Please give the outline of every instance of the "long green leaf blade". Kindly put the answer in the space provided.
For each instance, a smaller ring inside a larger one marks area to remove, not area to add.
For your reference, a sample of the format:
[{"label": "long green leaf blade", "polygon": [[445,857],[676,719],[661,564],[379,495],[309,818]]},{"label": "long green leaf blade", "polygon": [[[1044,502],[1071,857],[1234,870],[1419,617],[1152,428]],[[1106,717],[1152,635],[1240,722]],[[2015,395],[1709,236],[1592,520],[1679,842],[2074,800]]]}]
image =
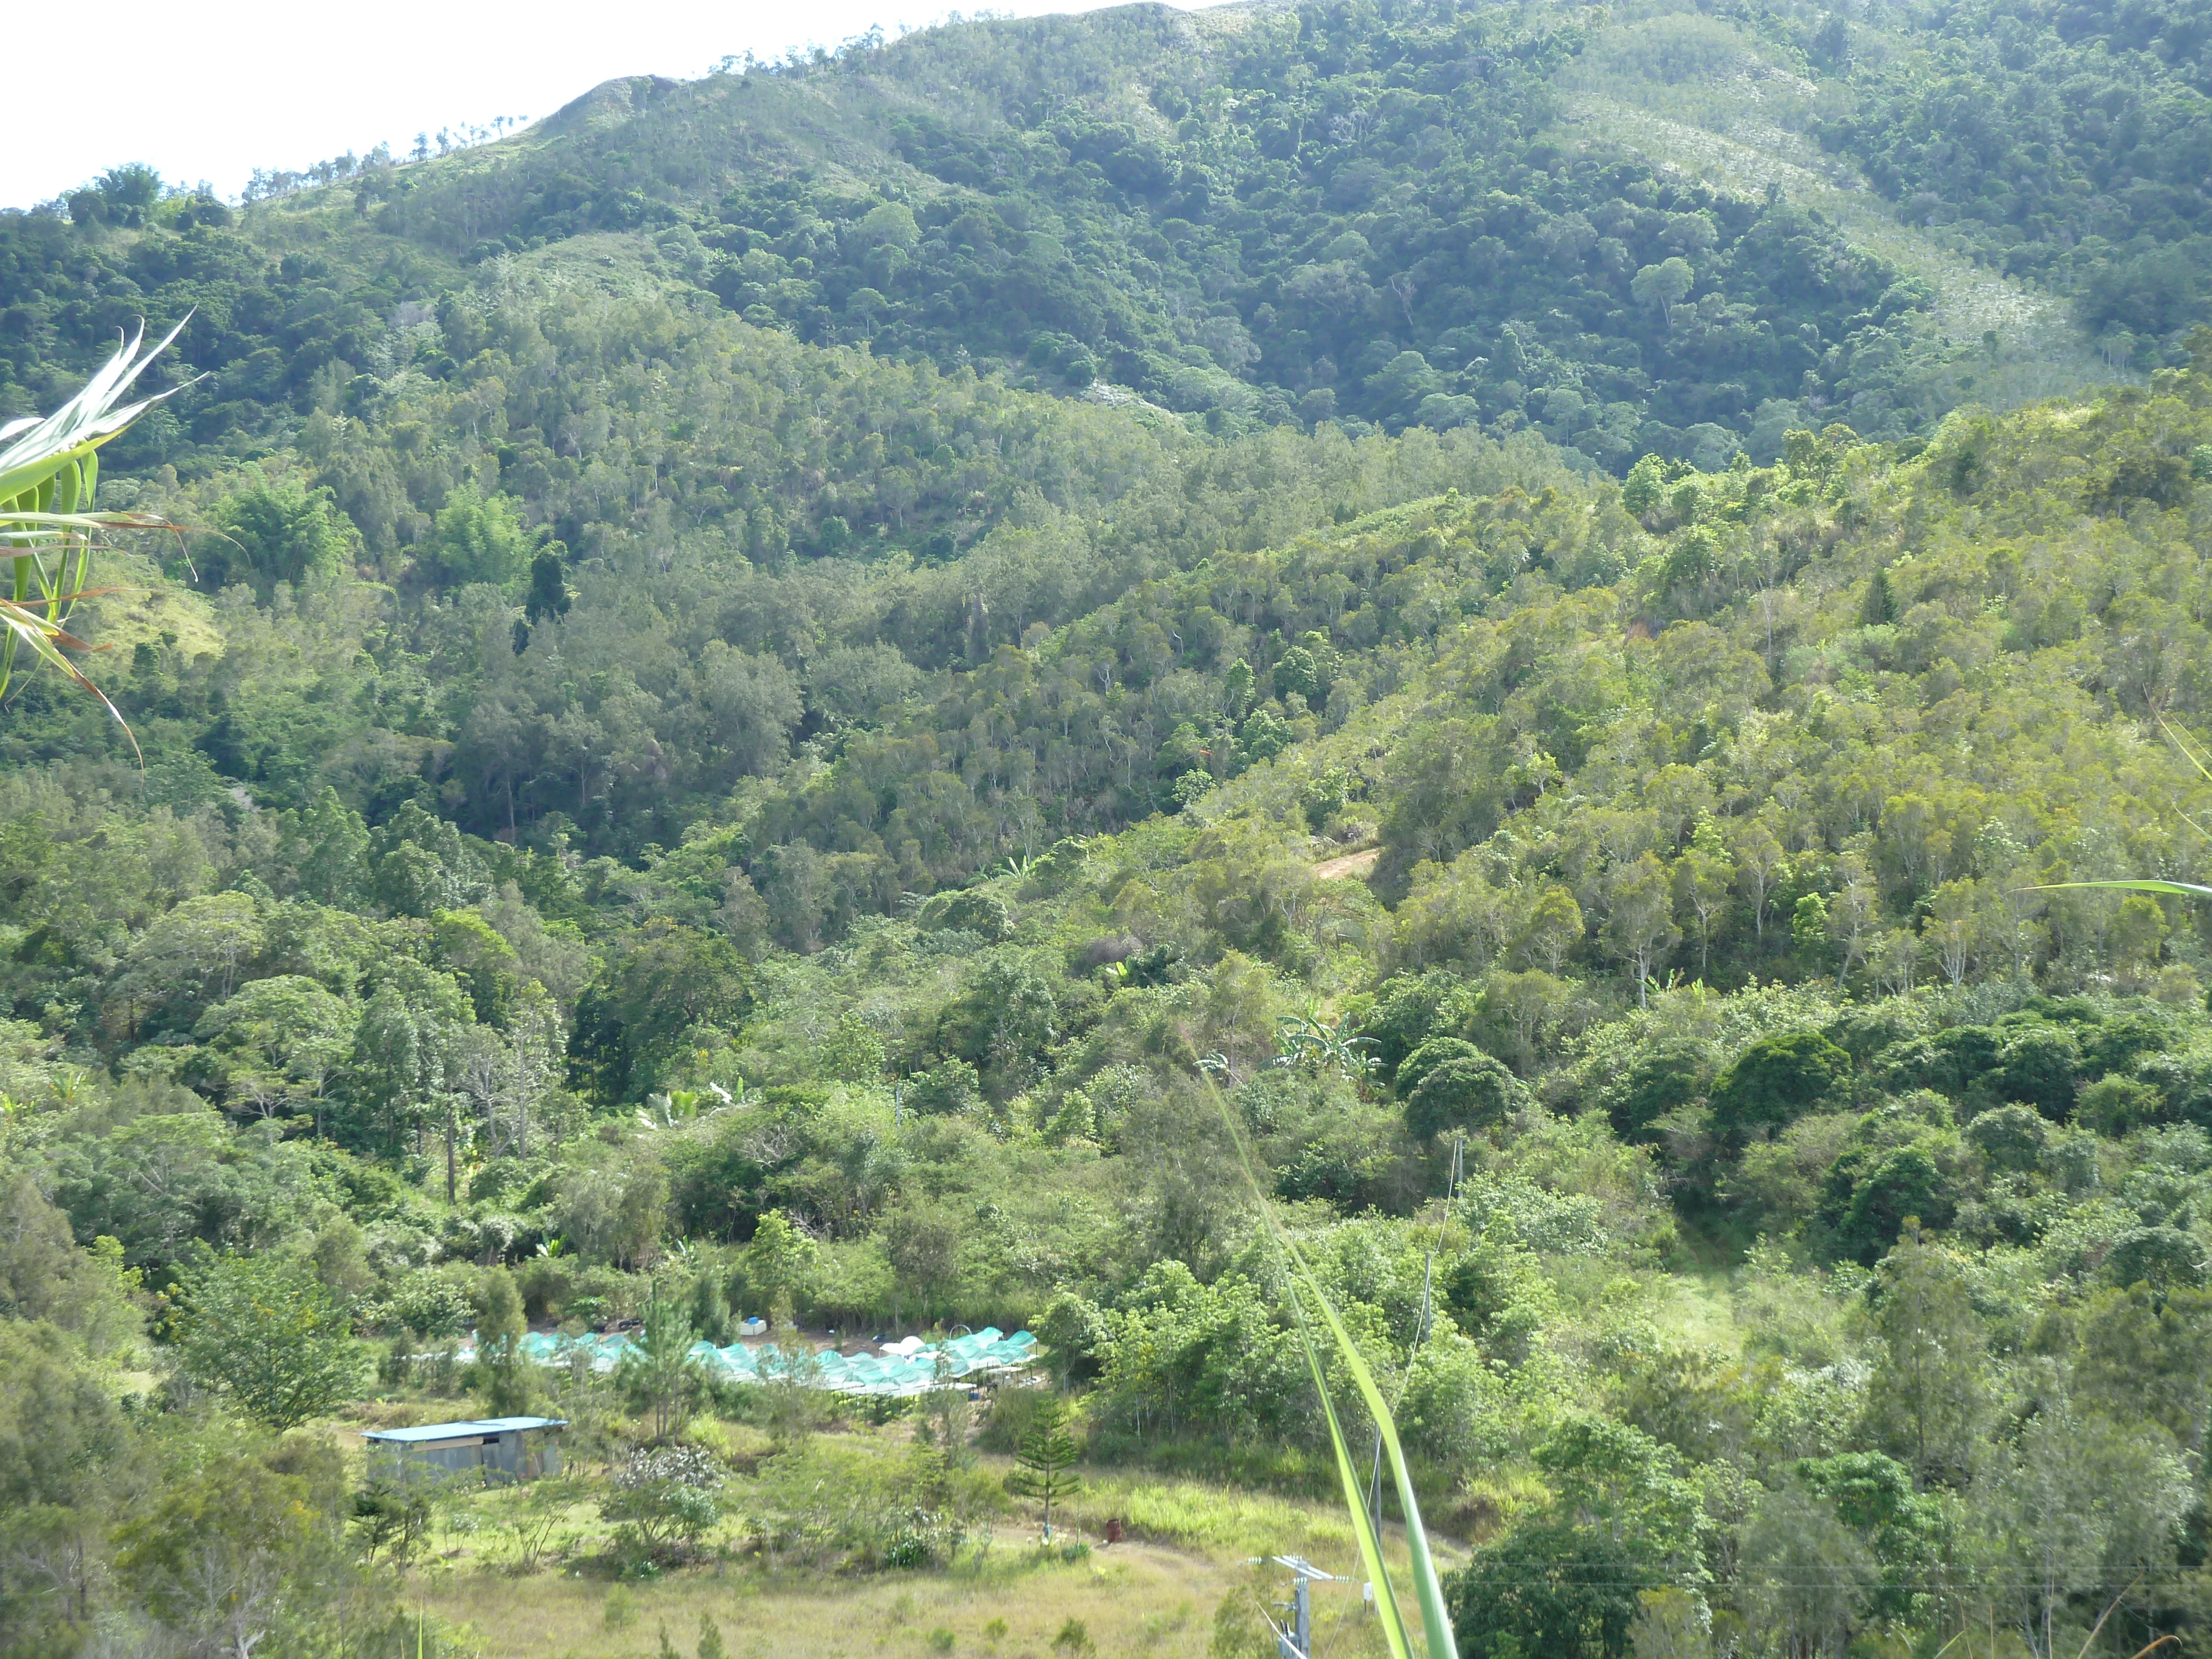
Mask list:
[{"label": "long green leaf blade", "polygon": [[[1292,1271],[1292,1299],[1302,1311],[1301,1285],[1328,1324],[1336,1351],[1352,1376],[1381,1436],[1399,1495],[1407,1536],[1410,1570],[1420,1608],[1429,1659],[1458,1659],[1455,1636],[1393,1416],[1364,1358],[1320,1282],[1272,1210],[1255,1170],[1250,1152],[1224,1097],[1208,1077],[1204,1083],[1219,1113],[1262,1218]],[[1301,1316],[1299,1332],[1329,1428],[1348,1510],[1374,1582],[1387,1639],[1411,1645],[1393,1587],[1381,1568],[1380,1539],[1367,1512],[1364,1492],[1319,1360]]]},{"label": "long green leaf blade", "polygon": [[2116,889],[2169,894],[2182,896],[2212,897],[2212,886],[2152,878],[2095,880],[2038,884],[2018,890],[2024,891],[2043,891],[2088,889]]},{"label": "long green leaf blade", "polygon": [[[0,629],[5,629],[7,639],[6,658],[11,662],[18,643],[27,644],[36,659],[53,667],[96,697],[125,733],[143,765],[143,755],[126,721],[112,701],[63,653],[62,645],[88,650],[85,644],[31,611],[9,600],[0,599]],[[4,685],[5,675],[0,673],[0,685]]]},{"label": "long green leaf blade", "polygon": [[[0,450],[0,501],[9,501],[29,488],[52,483],[64,466],[81,466],[105,443],[121,433],[146,410],[184,388],[180,384],[118,409],[115,401],[175,338],[189,320],[189,315],[149,350],[143,351],[143,329],[123,344],[79,392],[52,414],[9,431],[9,441]],[[80,481],[89,483],[96,474]]]},{"label": "long green leaf blade", "polygon": [[1377,1613],[1393,1659],[1412,1659],[1410,1636],[1382,1556],[1380,1540],[1367,1509],[1358,1470],[1328,1392],[1327,1376],[1302,1318],[1298,1332],[1300,1343],[1322,1403],[1341,1486],[1368,1580],[1375,1587]]},{"label": "long green leaf blade", "polygon": [[1313,1286],[1320,1310],[1332,1333],[1340,1354],[1381,1435],[1395,1484],[1406,1525],[1412,1575],[1431,1656],[1456,1656],[1455,1642],[1394,1418],[1356,1343],[1293,1243],[1285,1237],[1283,1242],[1309,1285]]}]

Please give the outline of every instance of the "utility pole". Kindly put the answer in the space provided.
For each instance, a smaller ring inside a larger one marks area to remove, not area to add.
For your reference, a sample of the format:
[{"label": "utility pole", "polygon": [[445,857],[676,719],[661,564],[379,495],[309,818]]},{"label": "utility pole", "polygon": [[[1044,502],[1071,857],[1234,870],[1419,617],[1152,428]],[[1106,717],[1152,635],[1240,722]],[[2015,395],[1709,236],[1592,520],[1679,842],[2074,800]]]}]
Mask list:
[{"label": "utility pole", "polygon": [[1287,1616],[1282,1625],[1269,1620],[1277,1639],[1277,1659],[1310,1659],[1313,1651],[1310,1588],[1313,1582],[1350,1582],[1323,1571],[1297,1555],[1268,1558],[1273,1564],[1287,1569],[1293,1576],[1291,1601],[1273,1604],[1278,1611]]}]

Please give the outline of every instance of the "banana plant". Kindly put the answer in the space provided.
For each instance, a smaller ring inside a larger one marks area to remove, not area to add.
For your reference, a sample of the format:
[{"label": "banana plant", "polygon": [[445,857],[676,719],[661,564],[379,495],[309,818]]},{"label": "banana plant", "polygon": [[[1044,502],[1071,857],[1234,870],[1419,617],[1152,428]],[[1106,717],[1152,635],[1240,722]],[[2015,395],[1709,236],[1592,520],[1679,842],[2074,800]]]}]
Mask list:
[{"label": "banana plant", "polygon": [[100,448],[125,430],[149,409],[183,388],[176,386],[126,404],[125,396],[148,366],[174,341],[184,323],[148,350],[143,325],[72,398],[46,417],[26,416],[0,425],[0,559],[11,568],[5,592],[0,593],[0,695],[5,695],[21,649],[59,672],[99,699],[129,735],[119,712],[65,653],[90,648],[64,626],[76,603],[100,592],[86,586],[99,534],[113,529],[176,529],[166,520],[137,514],[95,512]]},{"label": "banana plant", "polygon": [[1334,1069],[1348,1079],[1357,1080],[1367,1077],[1379,1066],[1379,1058],[1370,1052],[1376,1045],[1372,1040],[1352,1034],[1348,1019],[1340,1018],[1332,1025],[1311,1011],[1279,1018],[1279,1054],[1274,1063],[1281,1068],[1310,1065],[1318,1069]]},{"label": "banana plant", "polygon": [[[1259,1180],[1245,1138],[1230,1106],[1200,1063],[1202,1074],[1237,1153],[1253,1198],[1287,1272],[1298,1342],[1316,1388],[1344,1498],[1391,1659],[1457,1659],[1455,1637],[1392,1411],[1350,1331],[1310,1263],[1285,1229]],[[1404,1521],[1410,1572],[1423,1642],[1417,1647],[1411,1624],[1386,1569],[1380,1529],[1369,1507],[1364,1482],[1331,1390],[1328,1357],[1352,1386],[1374,1425],[1395,1488]]]}]

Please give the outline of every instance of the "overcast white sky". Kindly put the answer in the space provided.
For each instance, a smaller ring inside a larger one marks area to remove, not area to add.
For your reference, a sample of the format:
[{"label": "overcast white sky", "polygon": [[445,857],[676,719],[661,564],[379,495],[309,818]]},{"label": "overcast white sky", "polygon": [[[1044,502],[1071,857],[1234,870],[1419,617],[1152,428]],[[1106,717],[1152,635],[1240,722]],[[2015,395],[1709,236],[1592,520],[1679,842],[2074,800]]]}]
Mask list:
[{"label": "overcast white sky", "polygon": [[[528,6],[479,0],[381,0],[371,6],[285,0],[94,0],[78,32],[87,45],[73,65],[15,74],[8,89],[8,138],[0,143],[0,207],[22,207],[55,198],[115,164],[143,160],[172,181],[207,181],[234,198],[254,167],[293,168],[385,142],[403,153],[416,133],[519,115],[538,120],[605,79],[637,72],[696,78],[727,54],[779,58],[791,46],[836,44],[875,25],[921,27],[956,8],[933,0],[810,0],[805,4],[688,0],[544,0]],[[994,0],[960,9],[1030,15],[1093,9],[1098,0]]]}]

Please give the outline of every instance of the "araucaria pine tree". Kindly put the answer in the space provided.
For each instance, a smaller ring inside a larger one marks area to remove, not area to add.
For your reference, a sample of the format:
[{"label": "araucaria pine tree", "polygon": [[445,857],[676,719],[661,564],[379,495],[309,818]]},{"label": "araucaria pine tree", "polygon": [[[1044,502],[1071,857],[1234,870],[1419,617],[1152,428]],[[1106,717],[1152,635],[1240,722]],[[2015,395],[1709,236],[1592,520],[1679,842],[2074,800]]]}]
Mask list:
[{"label": "araucaria pine tree", "polygon": [[1016,1455],[1017,1468],[1007,1480],[1007,1489],[1015,1495],[1040,1499],[1043,1507],[1042,1540],[1048,1545],[1052,1537],[1052,1506],[1080,1489],[1080,1480],[1072,1472],[1079,1453],[1069,1428],[1066,1408],[1060,1395],[1048,1394],[1041,1398],[1030,1425],[1020,1440]]}]

